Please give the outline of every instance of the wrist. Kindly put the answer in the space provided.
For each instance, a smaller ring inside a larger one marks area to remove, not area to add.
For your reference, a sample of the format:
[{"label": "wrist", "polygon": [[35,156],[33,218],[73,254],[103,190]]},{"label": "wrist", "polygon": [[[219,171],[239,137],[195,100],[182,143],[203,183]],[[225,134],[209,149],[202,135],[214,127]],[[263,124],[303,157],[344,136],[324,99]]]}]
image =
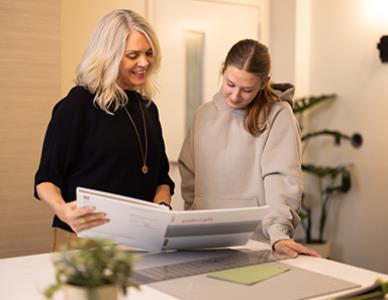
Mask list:
[{"label": "wrist", "polygon": [[64,222],[67,223],[67,210],[66,203],[59,203],[55,206],[54,211],[54,212],[59,219]]}]

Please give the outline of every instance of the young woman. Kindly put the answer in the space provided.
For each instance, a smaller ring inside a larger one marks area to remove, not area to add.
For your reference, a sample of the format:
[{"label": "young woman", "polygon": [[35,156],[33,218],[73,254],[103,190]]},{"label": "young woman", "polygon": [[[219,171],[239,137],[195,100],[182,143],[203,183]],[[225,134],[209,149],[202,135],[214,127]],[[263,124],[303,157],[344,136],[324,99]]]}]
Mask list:
[{"label": "young woman", "polygon": [[299,220],[297,212],[300,205],[302,190],[302,180],[299,127],[294,117],[291,106],[294,89],[291,85],[270,85],[270,58],[267,47],[254,40],[246,39],[238,42],[230,49],[222,68],[223,81],[221,90],[214,96],[213,101],[203,104],[195,114],[191,128],[185,140],[180,154],[179,163],[182,180],[182,193],[186,209],[206,209],[254,206],[269,204],[270,211],[263,222],[262,230],[275,250],[293,257],[300,253],[317,256],[317,253],[292,240],[294,229]]},{"label": "young woman", "polygon": [[77,185],[169,205],[174,185],[168,174],[169,164],[166,154],[157,108],[151,100],[153,93],[153,78],[160,64],[160,53],[158,41],[153,30],[146,20],[131,10],[119,9],[111,12],[104,16],[97,25],[90,42],[77,69],[76,84],[65,98],[55,105],[45,137],[40,164],[35,177],[35,195],[49,206],[55,214],[53,225],[55,229],[54,247],[77,237],[74,233],[109,222],[104,212],[98,212],[92,207],[77,208],[74,198]]}]

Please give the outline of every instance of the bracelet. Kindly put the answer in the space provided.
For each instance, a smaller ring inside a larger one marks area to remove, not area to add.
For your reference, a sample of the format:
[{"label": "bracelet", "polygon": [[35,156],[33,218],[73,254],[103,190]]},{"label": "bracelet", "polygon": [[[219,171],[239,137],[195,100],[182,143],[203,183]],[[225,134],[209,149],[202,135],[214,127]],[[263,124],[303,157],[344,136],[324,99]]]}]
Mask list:
[{"label": "bracelet", "polygon": [[166,206],[171,210],[172,210],[172,206],[166,202],[163,201],[158,203],[160,205]]}]

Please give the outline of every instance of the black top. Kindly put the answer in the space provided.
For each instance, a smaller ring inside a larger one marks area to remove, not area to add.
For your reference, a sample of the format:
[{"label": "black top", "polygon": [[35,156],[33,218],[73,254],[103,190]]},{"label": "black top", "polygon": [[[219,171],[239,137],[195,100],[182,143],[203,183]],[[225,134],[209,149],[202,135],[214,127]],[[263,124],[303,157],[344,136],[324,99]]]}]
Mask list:
[{"label": "black top", "polygon": [[[138,93],[131,91],[126,92],[129,99],[126,107],[133,118],[139,133],[144,149],[144,134],[143,123],[139,103],[143,106],[147,126],[148,146],[147,165],[149,169],[147,174],[142,173],[142,157],[135,131],[124,109],[120,108],[112,115],[108,114],[93,104],[94,96],[85,87],[77,86],[70,90],[69,94],[55,105],[45,136],[40,164],[35,177],[35,186],[42,182],[50,182],[59,187],[66,202],[76,200],[76,187],[80,186],[137,198],[152,202],[157,187],[162,184],[168,184],[172,195],[174,191],[174,184],[168,174],[169,170],[169,163],[165,151],[165,147],[156,104],[147,105]],[[55,216],[52,226],[71,231],[70,227]]]}]

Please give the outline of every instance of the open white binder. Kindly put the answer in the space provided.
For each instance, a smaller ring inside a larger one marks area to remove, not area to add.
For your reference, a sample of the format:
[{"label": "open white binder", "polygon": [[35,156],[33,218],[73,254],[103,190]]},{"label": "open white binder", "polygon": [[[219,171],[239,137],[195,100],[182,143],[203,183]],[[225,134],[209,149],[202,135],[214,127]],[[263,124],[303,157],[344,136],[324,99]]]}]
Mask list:
[{"label": "open white binder", "polygon": [[110,220],[109,223],[80,232],[77,236],[87,238],[107,238],[124,245],[155,251],[174,249],[195,249],[234,246],[246,244],[267,212],[269,206],[222,209],[179,211],[170,211],[167,207],[137,199],[99,191],[85,188],[77,187],[77,206],[81,207],[89,205],[95,206],[97,211],[105,212]]}]

